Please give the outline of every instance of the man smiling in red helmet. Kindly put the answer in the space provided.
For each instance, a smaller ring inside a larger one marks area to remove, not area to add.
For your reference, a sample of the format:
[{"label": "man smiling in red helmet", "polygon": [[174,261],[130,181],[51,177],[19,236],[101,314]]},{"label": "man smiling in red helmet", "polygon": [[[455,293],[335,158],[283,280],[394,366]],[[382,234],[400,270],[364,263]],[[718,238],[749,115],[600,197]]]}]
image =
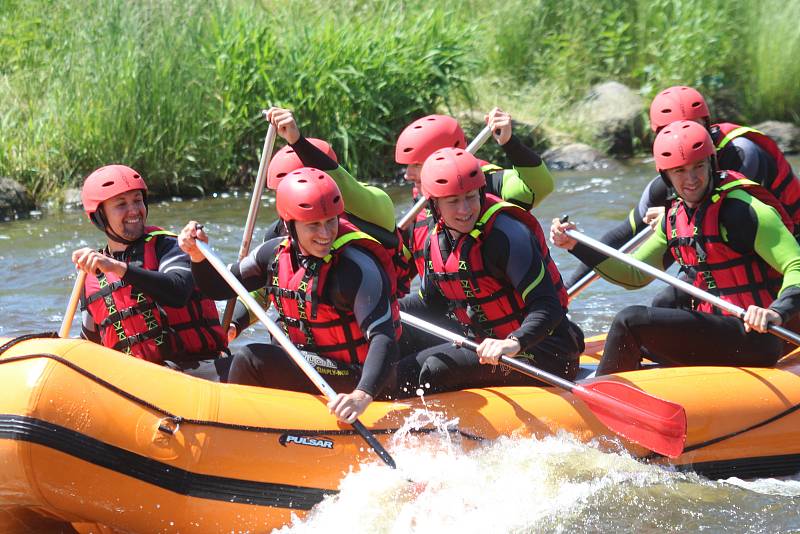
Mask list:
[{"label": "man smiling in red helmet", "polygon": [[217,380],[226,375],[226,362],[216,359],[226,345],[214,302],[200,294],[194,284],[188,258],[179,248],[174,235],[154,226],[147,226],[147,186],[138,172],[124,165],[108,165],[96,170],[86,179],[82,189],[83,206],[91,222],[106,234],[107,242],[103,249],[80,248],[72,253],[72,260],[78,268],[88,272],[82,300],[83,318],[82,335],[88,339],[139,358],[156,363],[166,363],[195,375]]}]

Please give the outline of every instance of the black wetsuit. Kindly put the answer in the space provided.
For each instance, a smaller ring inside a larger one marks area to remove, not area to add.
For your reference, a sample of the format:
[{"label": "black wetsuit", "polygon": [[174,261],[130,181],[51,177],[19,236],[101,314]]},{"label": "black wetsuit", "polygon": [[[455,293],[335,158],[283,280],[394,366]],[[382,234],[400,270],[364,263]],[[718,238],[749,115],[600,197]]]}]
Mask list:
[{"label": "black wetsuit", "polygon": [[[579,328],[567,319],[553,284],[547,274],[536,284],[535,279],[539,270],[531,267],[542,264],[542,254],[534,237],[526,226],[509,215],[500,213],[485,239],[481,251],[485,269],[491,276],[508,284],[519,294],[524,296],[526,314],[519,327],[512,333],[520,342],[523,351],[517,356],[532,359],[535,365],[566,378],[574,378],[578,368],[578,358],[583,349],[583,335]],[[527,376],[504,369],[500,371],[479,363],[477,355],[472,351],[457,348],[445,343],[426,348],[403,359],[398,366],[399,386],[413,393],[416,387],[429,385],[433,391],[496,385],[529,385],[536,382]],[[441,319],[451,312],[451,306],[430,278],[425,276],[418,294],[411,293],[401,301],[401,308],[411,314],[441,325]],[[440,232],[440,245],[443,256],[447,256],[452,246],[445,232]],[[456,322],[450,319],[450,326]]]}]

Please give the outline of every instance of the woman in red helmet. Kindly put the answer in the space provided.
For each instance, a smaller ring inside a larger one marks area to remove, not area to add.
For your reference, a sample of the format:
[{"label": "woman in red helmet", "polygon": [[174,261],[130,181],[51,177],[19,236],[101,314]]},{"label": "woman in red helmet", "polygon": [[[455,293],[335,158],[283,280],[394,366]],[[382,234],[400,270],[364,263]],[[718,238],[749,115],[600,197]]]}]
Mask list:
[{"label": "woman in red helmet", "polygon": [[[691,120],[703,125],[709,132],[716,148],[719,169],[733,170],[762,185],[780,200],[795,225],[796,232],[800,232],[800,181],[796,178],[788,161],[772,139],[757,130],[731,123],[711,124],[709,109],[702,95],[694,88],[683,86],[674,86],[661,91],[654,99],[650,108],[650,127],[656,134],[672,122],[680,120]],[[632,209],[627,220],[622,222],[602,237],[601,241],[617,248],[662,216],[670,204],[674,193],[664,180],[657,176],[646,186],[636,207]],[[667,288],[654,299],[653,304],[662,307],[675,307],[689,303],[672,288]],[[566,286],[571,286],[588,272],[588,268],[583,267],[573,271]]]},{"label": "woman in red helmet", "polygon": [[496,373],[479,364],[497,365],[500,355],[530,358],[538,366],[565,378],[574,378],[578,368],[578,357],[583,349],[583,334],[566,317],[567,299],[560,275],[550,255],[539,223],[528,211],[485,192],[486,179],[477,159],[463,149],[449,148],[431,153],[421,169],[421,190],[427,198],[434,223],[427,234],[414,232],[415,261],[422,278],[421,292],[406,297],[401,304],[404,310],[427,319],[452,315],[466,332],[480,343],[476,353],[447,344],[434,346],[402,361],[399,370],[401,384],[429,384],[435,392],[474,386],[530,384],[532,379],[508,370]]},{"label": "woman in red helmet", "polygon": [[[281,322],[288,336],[306,355],[308,359],[336,390],[347,391],[329,403],[330,410],[343,421],[353,422],[373,399],[382,393],[389,379],[391,365],[398,357],[397,340],[400,331],[399,307],[395,296],[392,256],[383,245],[342,216],[345,210],[342,194],[333,179],[322,170],[302,167],[284,177],[277,188],[277,211],[289,235],[264,242],[245,258],[231,267],[232,272],[249,291],[263,289],[279,313]],[[269,344],[251,344],[236,352],[228,382],[317,393],[315,387],[291,360],[281,347]],[[208,239],[192,220],[180,235],[180,246],[191,256],[193,273],[200,287],[217,300],[233,297],[234,293],[196,247],[195,239]]]},{"label": "woman in red helmet", "polygon": [[[792,234],[793,224],[778,200],[764,188],[735,171],[717,171],[715,146],[707,130],[694,121],[679,121],[662,128],[654,143],[655,162],[661,177],[678,194],[653,234],[633,256],[649,264],[666,269],[674,260],[680,264],[694,285],[747,310],[743,321],[714,309],[709,304],[693,302],[690,309],[638,306],[627,307],[615,317],[608,334],[604,353],[597,375],[637,369],[643,356],[666,365],[721,365],[772,366],[783,353],[783,344],[779,338],[765,333],[769,324],[781,325],[800,310],[800,249]],[[554,220],[550,238],[558,247],[570,249],[573,254],[608,280],[629,289],[645,286],[653,279],[617,259],[603,257],[568,237],[564,232],[575,225]]]},{"label": "woman in red helmet", "polygon": [[137,171],[123,165],[108,165],[94,171],[86,180],[82,189],[82,199],[85,211],[94,225],[107,235],[107,244],[102,250],[82,248],[73,252],[72,259],[78,268],[88,273],[82,297],[83,321],[82,336],[109,347],[155,363],[166,363],[195,375],[218,380],[225,375],[227,359],[215,359],[226,346],[214,302],[200,294],[194,284],[188,258],[179,248],[174,235],[154,226],[147,226],[147,186]]}]

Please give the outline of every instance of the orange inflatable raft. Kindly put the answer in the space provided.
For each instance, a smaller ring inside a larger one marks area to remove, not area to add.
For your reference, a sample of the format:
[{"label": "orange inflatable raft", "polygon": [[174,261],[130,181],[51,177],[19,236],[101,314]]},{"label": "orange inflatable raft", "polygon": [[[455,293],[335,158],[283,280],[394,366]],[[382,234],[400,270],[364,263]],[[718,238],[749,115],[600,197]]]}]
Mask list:
[{"label": "orange inflatable raft", "polygon": [[[292,513],[301,515],[336,490],[343,475],[363,462],[379,460],[347,425],[341,425],[329,414],[322,397],[285,391],[209,383],[80,340],[0,338],[0,381],[4,391],[0,399],[0,532],[28,532],[58,525],[81,532],[262,532],[289,523]],[[707,367],[654,369],[625,373],[615,378],[662,398],[683,404],[689,417],[685,452],[677,459],[666,459],[622,439],[623,446],[645,461],[673,464],[712,477],[757,477],[787,475],[800,472],[800,356],[787,356],[773,369]],[[468,444],[512,434],[540,437],[564,429],[585,440],[620,443],[583,403],[566,392],[547,387],[477,389],[425,397],[426,409],[459,418],[458,432]],[[386,444],[408,415],[424,406],[419,399],[373,403],[360,420]],[[602,348],[602,338],[589,341],[586,363]]]}]

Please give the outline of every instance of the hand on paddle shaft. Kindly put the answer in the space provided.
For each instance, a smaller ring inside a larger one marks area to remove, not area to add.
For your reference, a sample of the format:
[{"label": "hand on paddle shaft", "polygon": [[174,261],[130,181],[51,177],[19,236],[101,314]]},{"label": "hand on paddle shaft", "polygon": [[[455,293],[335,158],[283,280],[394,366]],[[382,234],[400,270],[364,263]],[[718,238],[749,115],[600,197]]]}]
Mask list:
[{"label": "hand on paddle shaft", "polygon": [[565,218],[561,219],[555,218],[552,222],[550,232],[550,240],[554,245],[571,251],[578,242],[619,261],[626,263],[670,285],[686,292],[697,299],[702,300],[739,318],[743,321],[747,332],[752,330],[761,333],[769,332],[787,341],[800,345],[800,335],[781,327],[782,319],[780,315],[773,310],[752,305],[746,310],[691,284],[677,278],[651,265],[645,263],[631,256],[622,253],[600,242],[577,231],[574,223],[567,222]]},{"label": "hand on paddle shaft", "polygon": [[770,325],[780,326],[782,323],[782,316],[773,310],[759,307],[754,305],[750,305],[742,318],[747,332],[753,330],[760,333],[768,333]]},{"label": "hand on paddle shaft", "polygon": [[127,265],[126,263],[107,256],[91,248],[86,247],[77,250],[72,253],[72,261],[77,268],[89,274],[94,274],[98,272],[107,273],[113,273],[121,279],[127,271]]},{"label": "hand on paddle shaft", "polygon": [[487,126],[491,132],[498,145],[504,145],[511,139],[512,133],[512,119],[511,115],[503,111],[499,108],[495,107],[489,113],[485,115],[484,119]]},{"label": "hand on paddle shaft", "polygon": [[296,143],[300,138],[301,134],[294,118],[292,111],[283,108],[275,107],[271,107],[266,113],[266,118],[271,124],[275,126],[278,135],[290,144]]},{"label": "hand on paddle shaft", "polygon": [[514,338],[498,339],[490,338],[486,338],[474,349],[479,358],[479,362],[483,364],[498,365],[502,356],[512,357],[518,354],[521,350],[520,342]]}]

